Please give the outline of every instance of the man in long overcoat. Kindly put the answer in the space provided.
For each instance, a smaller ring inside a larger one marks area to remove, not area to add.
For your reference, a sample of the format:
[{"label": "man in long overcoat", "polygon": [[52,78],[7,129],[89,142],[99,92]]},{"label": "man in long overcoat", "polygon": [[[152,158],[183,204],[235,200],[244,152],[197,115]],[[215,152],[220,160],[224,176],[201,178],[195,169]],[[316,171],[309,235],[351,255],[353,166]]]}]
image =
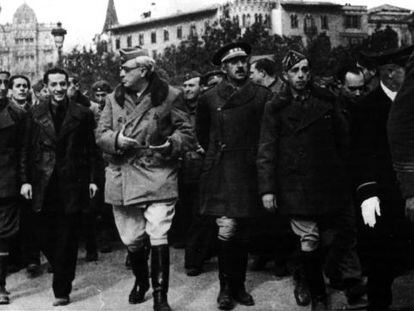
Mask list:
[{"label": "man in long overcoat", "polygon": [[6,289],[7,264],[11,239],[15,236],[19,229],[19,193],[22,184],[27,182],[28,139],[29,135],[27,113],[12,103],[7,99],[7,95],[10,73],[3,71],[0,74],[0,277],[0,304],[9,304],[9,295]]},{"label": "man in long overcoat", "polygon": [[147,261],[149,250],[148,243],[151,247],[151,276],[155,311],[170,311],[167,299],[169,279],[169,250],[167,236],[174,214],[174,208],[178,195],[177,175],[178,171],[178,159],[193,145],[194,135],[181,92],[170,86],[158,77],[154,67],[155,61],[148,56],[148,51],[138,48],[121,50],[121,59],[122,63],[120,75],[122,82],[107,98],[106,104],[101,116],[97,133],[97,142],[104,152],[104,156],[108,163],[106,170],[105,202],[112,205],[116,225],[123,243],[127,246],[133,272],[136,279],[128,301],[133,304],[143,302],[149,286],[149,274]]},{"label": "man in long overcoat", "polygon": [[223,309],[233,309],[235,300],[243,305],[254,305],[254,299],[246,292],[244,283],[246,271],[247,259],[246,235],[250,220],[257,215],[261,207],[258,198],[255,164],[261,117],[265,103],[270,96],[270,92],[265,88],[251,82],[248,78],[248,55],[250,51],[250,46],[244,43],[233,43],[220,48],[213,58],[213,64],[222,65],[222,69],[226,72],[226,78],[219,84],[202,95],[199,100],[196,121],[197,135],[199,142],[206,151],[200,182],[200,211],[202,215],[209,215],[215,217],[218,228],[219,250],[219,268],[220,290],[218,298],[218,308]]},{"label": "man in long overcoat", "polygon": [[23,185],[22,194],[26,199],[32,199],[32,207],[36,214],[34,219],[40,247],[53,269],[53,289],[55,297],[55,306],[68,304],[76,269],[80,216],[84,202],[95,195],[97,188],[94,182],[95,169],[94,162],[97,150],[94,138],[94,132],[95,124],[92,112],[88,109],[75,102],[70,101],[67,96],[68,80],[68,74],[60,68],[53,68],[44,73],[44,82],[50,95],[48,99],[33,107],[30,125],[31,136],[30,141],[30,180]]},{"label": "man in long overcoat", "polygon": [[[276,208],[282,213],[290,217],[291,226],[295,234],[300,237],[301,249],[301,260],[312,300],[313,310],[324,310],[326,303],[326,296],[320,250],[320,232],[326,223],[335,219],[338,212],[350,206],[343,157],[346,145],[347,134],[345,121],[334,104],[335,100],[323,90],[311,85],[310,65],[308,60],[303,54],[290,50],[283,60],[284,77],[289,86],[284,93],[277,96],[267,103],[264,114],[257,162],[260,194],[265,208],[271,211]],[[305,305],[309,303],[309,299],[298,292],[297,287],[294,294],[298,304]]]}]

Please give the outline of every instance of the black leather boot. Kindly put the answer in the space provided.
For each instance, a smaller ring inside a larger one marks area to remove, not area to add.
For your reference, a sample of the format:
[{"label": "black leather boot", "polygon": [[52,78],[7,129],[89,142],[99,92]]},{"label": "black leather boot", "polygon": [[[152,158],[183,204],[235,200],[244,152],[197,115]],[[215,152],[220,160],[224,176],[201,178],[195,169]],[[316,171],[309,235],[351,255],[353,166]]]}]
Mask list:
[{"label": "black leather boot", "polygon": [[309,286],[312,299],[312,310],[318,311],[322,310],[326,310],[327,306],[327,299],[325,282],[323,277],[321,257],[319,250],[309,252],[303,252],[303,261],[304,269],[307,281]]},{"label": "black leather boot", "polygon": [[311,295],[307,281],[305,275],[303,264],[300,262],[295,268],[293,275],[294,283],[294,295],[296,302],[299,306],[306,306],[310,304],[311,302]]},{"label": "black leather boot", "polygon": [[241,243],[237,243],[236,247],[232,257],[233,264],[232,288],[232,294],[234,299],[241,304],[247,306],[251,306],[255,304],[253,297],[246,291],[245,286],[246,272],[248,259],[248,255],[247,248]]},{"label": "black leather boot", "polygon": [[7,265],[7,260],[8,260],[6,256],[0,256],[0,304],[9,304],[9,292],[7,292],[6,287]]},{"label": "black leather boot", "polygon": [[235,307],[235,303],[232,294],[232,282],[233,256],[234,248],[232,242],[224,241],[219,241],[218,263],[219,271],[220,290],[217,298],[218,308],[221,310],[231,310]]},{"label": "black leather boot", "polygon": [[128,252],[131,263],[131,267],[135,278],[135,282],[133,287],[129,295],[129,304],[135,304],[144,302],[145,298],[145,294],[148,290],[150,286],[149,281],[148,257],[149,253],[149,248],[150,247],[146,246],[136,252]]},{"label": "black leather boot", "polygon": [[169,256],[169,249],[168,245],[161,245],[157,246],[153,246],[151,249],[151,277],[153,290],[154,306],[154,311],[171,311],[167,298],[167,294],[169,285],[169,267],[170,263]]}]

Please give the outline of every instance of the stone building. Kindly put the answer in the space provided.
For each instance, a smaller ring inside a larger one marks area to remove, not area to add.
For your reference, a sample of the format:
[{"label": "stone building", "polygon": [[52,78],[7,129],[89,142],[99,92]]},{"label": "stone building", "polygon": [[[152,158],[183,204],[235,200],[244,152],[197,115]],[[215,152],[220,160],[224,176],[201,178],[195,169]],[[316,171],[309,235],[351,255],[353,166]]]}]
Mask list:
[{"label": "stone building", "polygon": [[27,76],[33,80],[40,78],[45,68],[54,62],[55,58],[55,49],[54,40],[51,31],[56,25],[50,24],[38,23],[35,12],[25,3],[18,8],[14,14],[12,23],[0,25],[0,69],[9,71],[13,74],[22,74]]}]

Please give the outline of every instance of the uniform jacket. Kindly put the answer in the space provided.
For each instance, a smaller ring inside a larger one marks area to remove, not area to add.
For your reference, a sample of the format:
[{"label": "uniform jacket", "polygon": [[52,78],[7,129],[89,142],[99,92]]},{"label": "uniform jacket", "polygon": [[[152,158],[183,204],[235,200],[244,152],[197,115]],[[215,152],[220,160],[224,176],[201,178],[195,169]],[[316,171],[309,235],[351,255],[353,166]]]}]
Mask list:
[{"label": "uniform jacket", "polygon": [[95,182],[95,161],[97,150],[94,137],[94,130],[95,124],[93,114],[89,109],[74,102],[69,102],[65,116],[59,134],[56,133],[50,109],[50,99],[32,107],[30,152],[32,159],[30,176],[33,189],[33,208],[36,212],[42,209],[48,184],[54,170],[59,182],[57,186],[58,194],[62,199],[65,213],[74,213],[80,211],[89,198],[89,184]]},{"label": "uniform jacket", "polygon": [[[326,215],[339,209],[349,206],[349,187],[345,173],[344,153],[347,147],[348,138],[346,122],[344,118],[331,95],[322,89],[313,86],[308,97],[303,101],[293,98],[289,91],[273,98],[266,106],[263,118],[257,164],[259,180],[259,190],[261,195],[269,193],[276,194],[277,202],[281,212],[289,215],[308,216]],[[304,108],[305,104],[309,108]]]},{"label": "uniform jacket", "polygon": [[207,215],[225,216],[235,218],[256,216],[260,209],[257,190],[257,177],[255,164],[260,130],[260,123],[265,103],[271,96],[270,91],[266,88],[255,84],[249,81],[237,90],[225,79],[219,84],[202,95],[199,99],[196,122],[197,136],[200,144],[206,150],[206,154],[200,179],[200,213]]},{"label": "uniform jacket", "polygon": [[378,196],[381,202],[381,214],[383,219],[389,216],[402,216],[404,215],[402,198],[398,186],[396,175],[393,168],[387,133],[387,123],[391,106],[395,104],[389,98],[379,85],[375,90],[368,95],[363,103],[362,116],[358,118],[360,121],[358,125],[359,135],[353,139],[359,139],[353,143],[353,158],[356,165],[354,170],[355,184],[359,200],[359,204],[366,199],[373,196]]},{"label": "uniform jacket", "polygon": [[414,58],[411,57],[407,66],[405,79],[403,85],[396,98],[394,103],[391,108],[388,125],[388,132],[390,145],[394,163],[394,169],[397,171],[399,179],[401,183],[401,189],[404,197],[406,198],[414,196],[414,107],[413,103],[414,93]]},{"label": "uniform jacket", "polygon": [[[140,98],[127,90],[123,86],[119,86],[107,97],[105,106],[102,112],[97,133],[97,142],[104,152],[105,158],[109,164],[106,169],[105,199],[107,203],[115,205],[127,205],[166,200],[177,198],[177,182],[178,158],[191,148],[194,138],[194,132],[192,128],[182,94],[176,89],[169,86],[154,74],[147,90]],[[117,137],[124,126],[124,135],[136,139],[141,147],[133,150],[122,152],[117,148]],[[149,145],[161,145],[168,140],[172,143],[170,153],[165,154],[149,149]]]},{"label": "uniform jacket", "polygon": [[0,104],[0,177],[0,198],[19,196],[20,186],[28,181],[27,173],[28,147],[29,132],[28,125],[28,115],[26,112],[10,103],[8,100]]}]

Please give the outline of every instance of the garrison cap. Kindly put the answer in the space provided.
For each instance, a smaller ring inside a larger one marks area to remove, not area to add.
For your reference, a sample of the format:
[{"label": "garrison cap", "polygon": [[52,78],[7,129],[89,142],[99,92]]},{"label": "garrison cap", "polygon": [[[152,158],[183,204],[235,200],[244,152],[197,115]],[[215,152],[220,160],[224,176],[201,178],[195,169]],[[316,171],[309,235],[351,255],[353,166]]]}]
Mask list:
[{"label": "garrison cap", "polygon": [[95,92],[103,92],[110,93],[112,91],[111,87],[107,81],[103,80],[100,80],[96,82],[92,85],[92,90]]},{"label": "garrison cap", "polygon": [[404,67],[406,64],[410,56],[414,51],[414,45],[412,45],[407,47],[401,48],[392,49],[384,51],[377,53],[368,53],[360,52],[363,59],[365,58],[372,61],[378,66],[389,64],[395,64],[399,66]]},{"label": "garrison cap", "polygon": [[183,80],[184,82],[194,78],[198,78],[199,76],[201,79],[202,75],[199,72],[195,71],[192,71],[185,73],[183,77]]},{"label": "garrison cap", "polygon": [[297,51],[293,50],[289,50],[282,60],[282,66],[284,71],[286,72],[290,69],[295,65],[301,61],[308,58],[305,55]]},{"label": "garrison cap", "polygon": [[147,49],[143,49],[142,47],[138,46],[135,47],[120,49],[119,54],[120,52],[121,62],[122,63],[124,63],[132,59],[134,59],[140,56],[149,56],[149,53]]},{"label": "garrison cap", "polygon": [[224,62],[236,57],[246,57],[250,55],[251,51],[251,46],[248,44],[244,42],[235,42],[226,45],[222,47],[213,55],[212,62],[215,65],[219,65]]}]

